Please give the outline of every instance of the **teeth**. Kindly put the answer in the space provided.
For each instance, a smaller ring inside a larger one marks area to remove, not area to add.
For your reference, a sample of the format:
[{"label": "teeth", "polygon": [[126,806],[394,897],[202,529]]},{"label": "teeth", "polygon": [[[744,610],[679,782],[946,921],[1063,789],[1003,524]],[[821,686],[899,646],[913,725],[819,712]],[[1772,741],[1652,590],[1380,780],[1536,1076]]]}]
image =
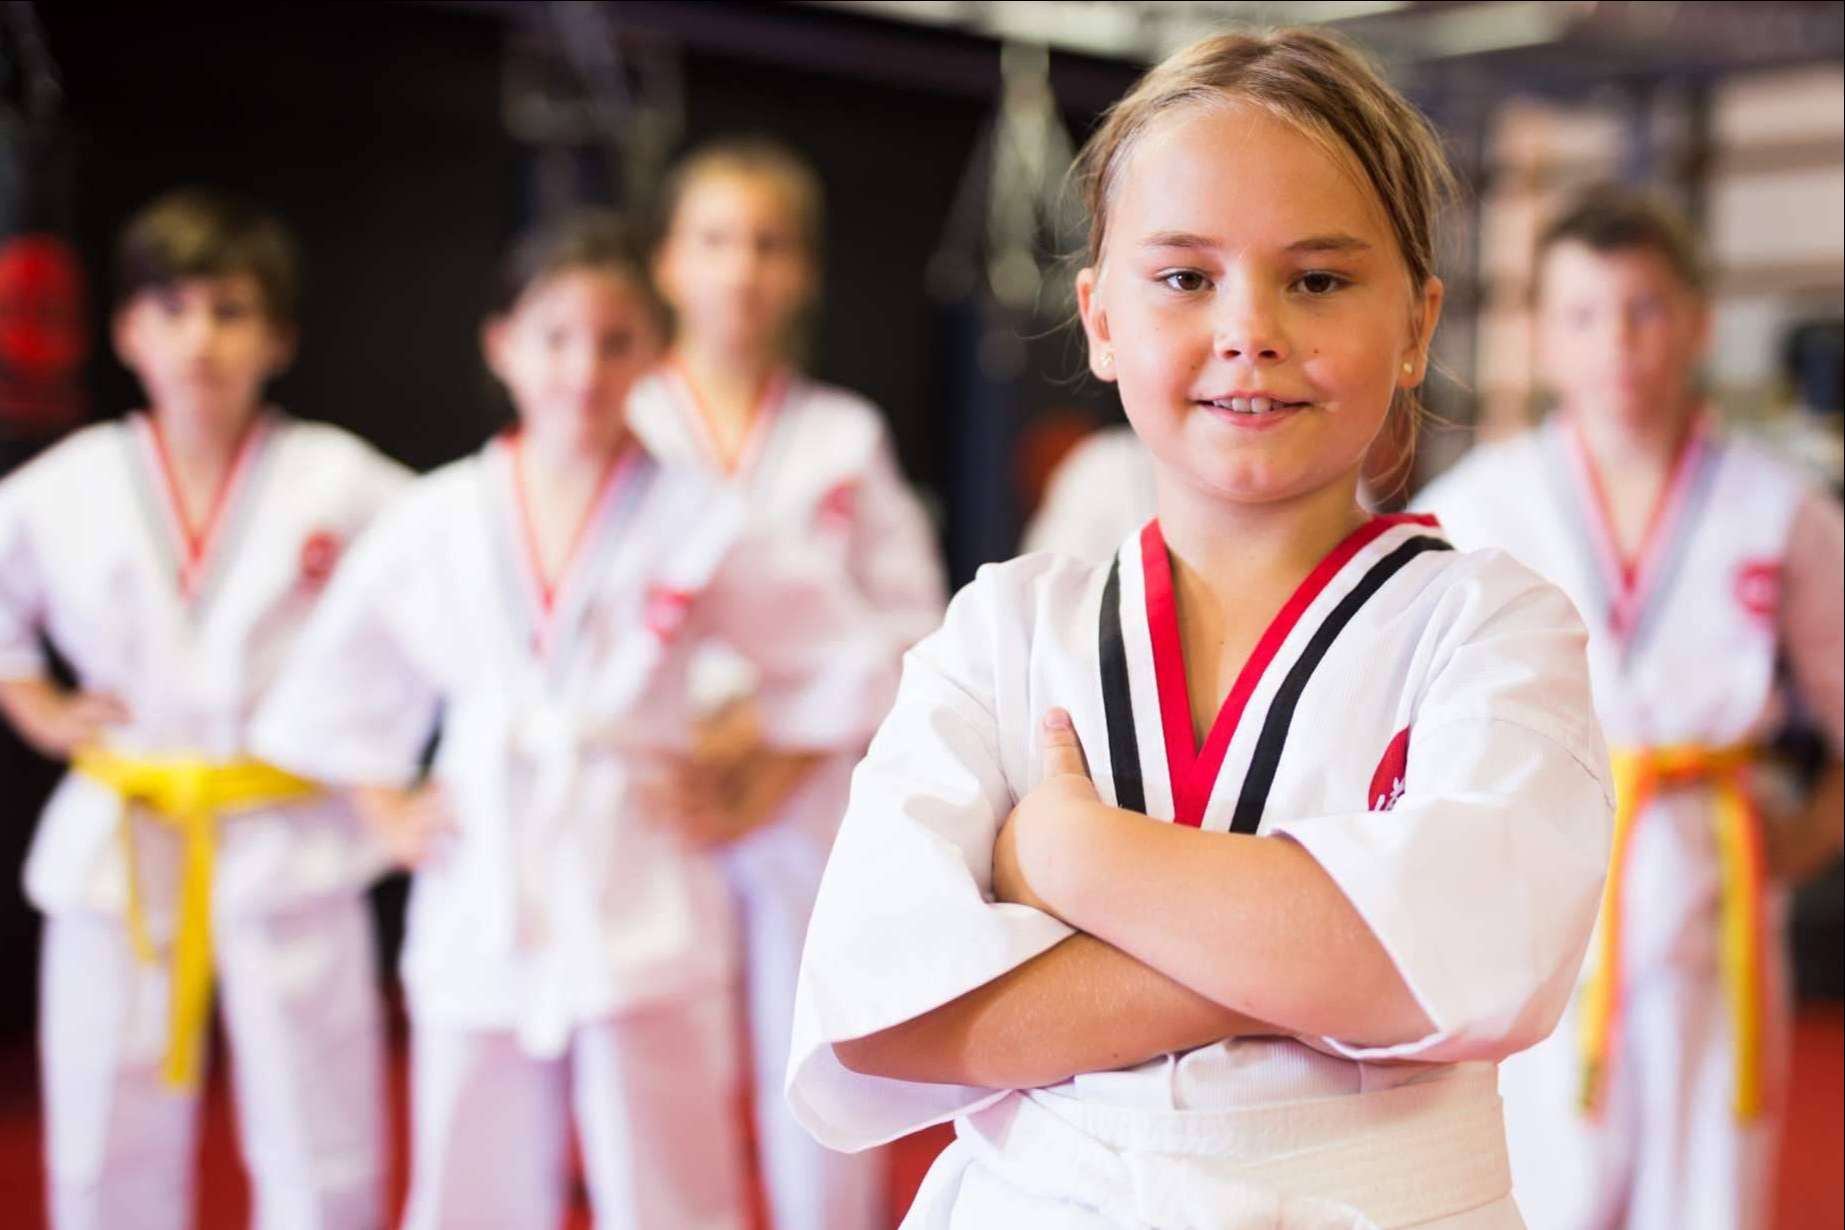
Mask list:
[{"label": "teeth", "polygon": [[1262,414],[1287,409],[1297,404],[1266,396],[1234,397],[1212,400],[1210,404],[1220,409],[1242,414]]}]

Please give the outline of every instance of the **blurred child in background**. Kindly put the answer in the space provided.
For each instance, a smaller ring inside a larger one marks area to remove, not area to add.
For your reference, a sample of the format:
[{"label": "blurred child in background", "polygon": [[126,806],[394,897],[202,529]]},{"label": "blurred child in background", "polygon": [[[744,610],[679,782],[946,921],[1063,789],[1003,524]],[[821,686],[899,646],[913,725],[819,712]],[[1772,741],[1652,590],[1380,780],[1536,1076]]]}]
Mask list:
[{"label": "blurred child in background", "polygon": [[[0,483],[0,707],[29,744],[74,768],[47,805],[26,869],[27,894],[47,916],[41,958],[40,1038],[52,1222],[61,1230],[190,1226],[198,1089],[215,975],[230,1049],[241,1146],[253,1183],[256,1227],[375,1227],[382,1215],[381,1019],[371,922],[363,891],[385,865],[382,849],[344,802],[252,757],[248,727],[346,547],[409,475],[347,433],[263,407],[263,388],[294,356],[298,279],[294,244],[276,219],[225,197],[190,190],[160,198],[131,221],[120,243],[113,341],[148,396],[149,410],[80,431]],[[41,635],[72,664],[74,690],[52,681]]]},{"label": "blurred child in background", "polygon": [[[299,769],[359,786],[376,825],[415,873],[402,966],[412,1024],[412,1174],[406,1226],[555,1226],[565,1206],[570,1125],[579,1135],[597,1224],[648,1230],[717,1230],[745,1224],[733,1009],[734,945],[720,873],[674,821],[639,804],[646,783],[675,777],[691,739],[685,676],[695,644],[722,635],[761,672],[765,738],[787,756],[858,745],[887,698],[892,669],[837,633],[857,611],[829,576],[740,539],[744,509],[705,475],[659,464],[629,434],[623,409],[634,381],[660,354],[662,331],[641,255],[621,217],[588,211],[542,225],[512,251],[481,343],[489,366],[511,396],[519,425],[475,454],[421,479],[362,544],[332,590],[260,726],[263,745]],[[428,780],[417,782],[418,760],[439,708],[443,731]]]},{"label": "blurred child in background", "polygon": [[[1623,1225],[1641,1230],[1766,1226],[1790,1031],[1783,888],[1825,866],[1842,841],[1840,748],[1845,745],[1842,515],[1838,502],[1784,460],[1722,431],[1696,387],[1711,328],[1705,269],[1685,221],[1643,195],[1605,187],[1576,200],[1543,231],[1536,257],[1540,374],[1557,396],[1557,412],[1537,431],[1477,450],[1420,496],[1463,544],[1503,546],[1565,588],[1588,621],[1597,706],[1614,748],[1620,811],[1600,926],[1569,1015],[1549,1041],[1505,1065],[1504,1085],[1518,1198],[1536,1230]],[[1804,805],[1771,807],[1751,769],[1761,747],[1796,712],[1821,730],[1832,754]]]},{"label": "blurred child in background", "polygon": [[[633,426],[659,455],[700,467],[739,493],[756,525],[837,578],[863,603],[863,626],[849,630],[894,667],[904,648],[937,625],[945,599],[943,575],[927,516],[904,482],[879,411],[863,398],[804,376],[797,367],[798,329],[817,292],[822,224],[821,188],[813,170],[792,151],[762,140],[730,140],[697,149],[677,168],[668,185],[664,234],[653,269],[676,324],[670,356],[630,399]],[[822,1149],[790,1118],[782,1091],[801,948],[822,870],[844,807],[850,775],[862,745],[819,755],[778,752],[754,709],[755,671],[720,645],[702,652],[694,684],[707,716],[707,767],[731,783],[693,837],[720,849],[742,930],[759,1148],[770,1207],[778,1230],[861,1230],[883,1219],[882,1169],[874,1156],[849,1157]],[[765,600],[759,618],[781,618]]]}]

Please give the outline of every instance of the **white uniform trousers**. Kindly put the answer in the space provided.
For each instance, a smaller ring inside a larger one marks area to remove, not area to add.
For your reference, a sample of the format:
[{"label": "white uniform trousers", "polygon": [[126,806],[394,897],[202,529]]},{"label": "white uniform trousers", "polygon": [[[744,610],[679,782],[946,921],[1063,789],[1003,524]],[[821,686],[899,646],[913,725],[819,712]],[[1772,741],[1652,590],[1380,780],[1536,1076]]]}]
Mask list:
[{"label": "white uniform trousers", "polygon": [[[271,915],[218,922],[214,929],[217,993],[231,1053],[231,1072],[242,1156],[251,1179],[255,1230],[373,1230],[383,1224],[384,1145],[381,1011],[370,910],[359,895],[327,899]],[[191,1225],[199,1093],[168,1087],[161,1074],[168,1019],[168,980],[163,966],[144,965],[133,955],[124,921],[104,914],[66,912],[46,918],[41,957],[40,1038],[50,1210],[55,1230],[180,1230]]]},{"label": "white uniform trousers", "polygon": [[[773,1230],[873,1230],[886,1224],[886,1157],[881,1150],[846,1155],[823,1147],[794,1119],[785,1095],[785,1075],[792,1044],[792,1021],[802,950],[822,871],[824,852],[816,857],[813,838],[785,821],[757,831],[725,853],[725,866],[738,906],[753,1069],[753,1101],[758,1158]],[[829,764],[820,773],[838,771]]]},{"label": "white uniform trousers", "polygon": [[[1767,993],[1762,1031],[1768,1111],[1744,1125],[1731,1113],[1734,1087],[1730,1017],[1720,973],[1663,967],[1646,972],[1626,988],[1619,1044],[1600,1117],[1591,1121],[1577,1114],[1578,1060],[1575,1004],[1551,1038],[1501,1065],[1516,1200],[1533,1230],[1765,1230],[1772,1217],[1774,1172],[1790,1041],[1788,981],[1784,957],[1765,962]],[[1769,943],[1778,954],[1778,932]]]},{"label": "white uniform trousers", "polygon": [[412,1021],[412,1174],[404,1230],[554,1230],[566,1211],[570,1129],[574,1120],[597,1227],[607,1230],[742,1230],[747,1225],[732,995],[721,990],[650,1005],[573,1030],[564,1055],[546,1060],[529,1055],[511,1030],[478,1030]]}]

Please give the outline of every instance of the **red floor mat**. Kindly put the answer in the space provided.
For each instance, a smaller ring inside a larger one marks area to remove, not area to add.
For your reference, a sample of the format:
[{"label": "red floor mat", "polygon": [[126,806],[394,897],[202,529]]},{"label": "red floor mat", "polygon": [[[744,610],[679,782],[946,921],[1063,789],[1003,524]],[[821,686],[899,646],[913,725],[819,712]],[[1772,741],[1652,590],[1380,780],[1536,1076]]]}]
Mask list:
[{"label": "red floor mat", "polygon": [[[1794,1090],[1777,1193],[1776,1230],[1815,1230],[1845,1225],[1845,1175],[1840,1158],[1845,1155],[1845,1007],[1824,1004],[1804,1009],[1797,1025]],[[29,1044],[15,1043],[0,1049],[0,1209],[8,1210],[8,1224],[25,1227],[45,1224],[40,1157],[40,1123],[36,1108],[35,1067]],[[248,1191],[237,1157],[227,1089],[220,1073],[214,1072],[208,1086],[201,1155],[200,1230],[241,1230],[247,1217]],[[932,1159],[949,1138],[947,1129],[936,1129],[899,1142],[891,1148],[891,1205],[893,1226],[907,1206]],[[397,1140],[402,1141],[405,1116],[404,1067],[394,1064],[392,1111]],[[579,1200],[567,1224],[570,1230],[589,1230],[589,1215]],[[401,1201],[404,1184],[400,1148],[392,1183],[393,1201]]]}]

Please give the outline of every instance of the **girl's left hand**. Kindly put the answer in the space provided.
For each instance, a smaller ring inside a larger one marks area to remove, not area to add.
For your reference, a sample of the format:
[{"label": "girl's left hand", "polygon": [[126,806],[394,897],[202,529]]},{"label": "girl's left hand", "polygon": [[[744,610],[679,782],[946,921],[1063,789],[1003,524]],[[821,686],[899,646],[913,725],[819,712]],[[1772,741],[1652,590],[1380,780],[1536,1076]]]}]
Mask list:
[{"label": "girl's left hand", "polygon": [[1000,830],[993,851],[992,888],[997,901],[1026,905],[1058,917],[1058,913],[1032,886],[1034,872],[1041,877],[1049,860],[1068,847],[1081,818],[1102,803],[1094,786],[1070,715],[1064,709],[1051,709],[1042,723],[1043,775],[1038,785],[1019,801]]}]

